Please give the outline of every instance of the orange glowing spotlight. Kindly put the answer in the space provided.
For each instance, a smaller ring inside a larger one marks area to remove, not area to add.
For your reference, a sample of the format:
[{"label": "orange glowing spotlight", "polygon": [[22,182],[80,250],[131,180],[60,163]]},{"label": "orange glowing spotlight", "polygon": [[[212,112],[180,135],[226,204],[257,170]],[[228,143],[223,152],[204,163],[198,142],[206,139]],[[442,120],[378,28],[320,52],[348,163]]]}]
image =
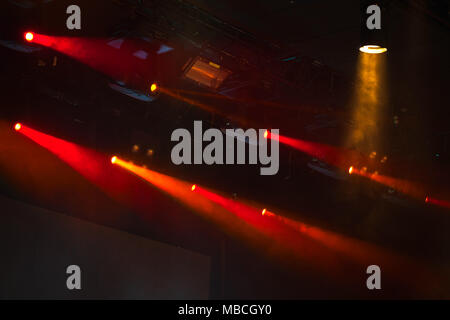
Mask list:
[{"label": "orange glowing spotlight", "polygon": [[117,159],[116,155],[115,157],[114,155],[111,159],[111,163],[114,164],[116,163]]},{"label": "orange glowing spotlight", "polygon": [[267,129],[264,133],[264,138],[267,139],[269,133]]},{"label": "orange glowing spotlight", "polygon": [[22,125],[20,123],[16,123],[14,127],[15,130],[18,131],[22,128]]},{"label": "orange glowing spotlight", "polygon": [[150,90],[153,94],[158,88],[158,87],[156,83],[152,83],[150,87]]},{"label": "orange glowing spotlight", "polygon": [[194,185],[196,184],[192,185],[191,190],[192,191],[194,191],[196,189],[196,185]]},{"label": "orange glowing spotlight", "polygon": [[25,40],[29,42],[33,41],[34,37],[34,34],[31,32],[26,32],[24,35]]},{"label": "orange glowing spotlight", "polygon": [[354,170],[353,166],[350,166],[348,170],[348,173],[351,174],[352,174]]},{"label": "orange glowing spotlight", "polygon": [[266,209],[265,207],[262,211],[262,215],[265,215],[266,211]]}]

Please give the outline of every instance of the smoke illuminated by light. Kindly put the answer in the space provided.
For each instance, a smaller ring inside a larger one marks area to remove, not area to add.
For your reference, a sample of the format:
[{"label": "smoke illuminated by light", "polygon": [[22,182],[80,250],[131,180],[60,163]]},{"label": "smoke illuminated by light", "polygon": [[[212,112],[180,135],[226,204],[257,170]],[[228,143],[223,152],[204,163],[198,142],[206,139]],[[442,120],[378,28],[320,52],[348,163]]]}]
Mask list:
[{"label": "smoke illuminated by light", "polygon": [[25,136],[52,153],[62,160],[89,181],[98,187],[111,198],[140,212],[148,212],[150,208],[154,207],[157,199],[152,196],[152,190],[147,190],[144,183],[111,165],[111,162],[115,163],[118,159],[116,156],[109,159],[102,154],[90,149],[83,147],[71,142],[40,132],[22,124],[19,133]]},{"label": "smoke illuminated by light", "polygon": [[[263,251],[268,242],[272,248],[270,254],[283,259],[279,261],[284,263],[288,261],[303,261],[325,270],[335,263],[332,254],[317,244],[309,242],[294,230],[289,229],[278,221],[266,218],[273,215],[266,209],[264,216],[261,210],[243,203],[203,188],[196,185],[195,193],[191,193],[193,185],[186,182],[131,163],[118,158],[115,164],[142,178],[191,209],[195,212],[214,222],[220,227],[243,240],[251,246]],[[327,274],[336,279],[335,274]],[[340,267],[336,266],[335,272]]]},{"label": "smoke illuminated by light", "polygon": [[[185,181],[145,168],[136,165],[117,157],[114,164],[143,179],[196,213],[213,222],[220,228],[228,233],[238,237],[245,241],[251,246],[258,248],[266,241],[267,235],[264,235],[252,219],[257,216],[261,217],[260,210],[241,210],[238,215],[235,211],[231,211],[236,214],[230,214],[230,207],[222,206],[223,202],[218,203],[218,199],[222,199],[226,202],[224,198],[211,192],[207,191],[197,185],[193,185]],[[230,204],[235,202],[228,200]],[[215,195],[210,197],[205,195]]]},{"label": "smoke illuminated by light", "polygon": [[387,254],[383,250],[367,243],[328,231],[303,223],[272,213],[268,214],[266,212],[265,216],[270,217],[274,220],[281,222],[288,227],[313,239],[321,243],[334,250],[344,254],[350,258],[361,263],[367,263],[376,256],[381,261],[382,257]]},{"label": "smoke illuminated by light", "polygon": [[387,105],[386,66],[386,55],[360,53],[358,57],[355,92],[351,104],[353,109],[351,117],[352,124],[349,130],[346,143],[346,148],[355,149],[369,155],[374,150],[380,150],[381,139],[384,128],[383,128]]},{"label": "smoke illuminated by light", "polygon": [[352,167],[352,174],[356,174],[362,176],[378,183],[384,185],[393,189],[406,195],[420,200],[424,199],[425,192],[425,188],[419,184],[405,179],[396,178],[383,175],[376,173],[369,173],[365,168],[359,169]]},{"label": "smoke illuminated by light", "polygon": [[444,200],[438,199],[428,196],[425,198],[425,202],[429,204],[438,206],[443,208],[450,209],[450,201],[446,201]]},{"label": "smoke illuminated by light", "polygon": [[[362,266],[367,266],[376,260],[386,270],[396,276],[394,281],[398,281],[404,285],[410,285],[417,289],[422,290],[428,286],[433,287],[430,283],[435,281],[433,273],[430,272],[427,267],[423,265],[418,261],[402,256],[373,244],[314,226],[299,222],[292,219],[271,213],[268,216],[267,212],[263,215],[269,219],[281,222],[286,226],[299,233],[319,243],[335,252],[340,254]],[[418,281],[411,284],[409,276],[404,272],[405,268],[409,270],[410,274],[418,275]]]},{"label": "smoke illuminated by light", "polygon": [[269,137],[271,139],[277,139],[281,143],[287,145],[307,154],[311,156],[319,159],[331,165],[342,169],[347,170],[349,162],[356,162],[361,161],[363,155],[359,153],[352,150],[344,149],[324,144],[292,138],[280,135],[270,132]]},{"label": "smoke illuminated by light", "polygon": [[[404,266],[413,265],[417,274],[429,276],[426,269],[418,263],[409,260],[379,247],[363,241],[345,236],[317,227],[296,221],[273,213],[265,208],[261,210],[238,201],[226,198],[203,188],[199,188],[197,193],[202,195],[226,209],[262,232],[273,240],[273,245],[277,244],[290,253],[292,259],[303,259],[308,263],[322,270],[327,270],[327,275],[338,281],[340,277],[347,273],[352,264],[366,267],[374,261],[378,261],[390,273],[395,274],[396,280],[408,285],[410,284],[409,277],[404,274]],[[417,285],[427,285],[426,281]]]},{"label": "smoke illuminated by light", "polygon": [[[23,125],[19,133],[34,141],[57,156],[107,193],[117,199],[127,200],[125,203],[147,209],[152,207],[155,197],[159,194],[156,189],[150,188],[141,189],[144,180],[209,220],[213,221],[221,228],[232,234],[237,236],[246,243],[273,257],[277,263],[288,263],[292,260],[323,270],[325,276],[339,281],[352,265],[342,261],[339,256],[349,257],[353,260],[367,262],[366,257],[368,253],[374,253],[371,257],[378,257],[377,251],[358,242],[322,229],[293,221],[276,215],[265,208],[263,216],[261,210],[262,206],[252,206],[240,201],[226,197],[188,182],[141,167],[125,161],[116,156],[110,158],[67,141],[53,137]],[[140,191],[144,197],[139,197],[134,194]],[[384,262],[382,254],[379,261]],[[191,192],[194,185],[196,192]],[[143,199],[148,202],[142,203]]]},{"label": "smoke illuminated by light", "polygon": [[[83,63],[94,69],[122,82],[131,87],[144,92],[148,92],[148,82],[139,80],[142,79],[154,78],[156,75],[152,59],[141,59],[132,54],[142,47],[138,40],[134,39],[127,39],[127,46],[119,49],[108,45],[108,39],[94,38],[68,37],[52,36],[34,33],[33,42],[40,45],[51,48]],[[157,83],[153,83],[150,88],[152,92],[158,89]],[[130,77],[130,74],[139,74],[139,77]]]}]

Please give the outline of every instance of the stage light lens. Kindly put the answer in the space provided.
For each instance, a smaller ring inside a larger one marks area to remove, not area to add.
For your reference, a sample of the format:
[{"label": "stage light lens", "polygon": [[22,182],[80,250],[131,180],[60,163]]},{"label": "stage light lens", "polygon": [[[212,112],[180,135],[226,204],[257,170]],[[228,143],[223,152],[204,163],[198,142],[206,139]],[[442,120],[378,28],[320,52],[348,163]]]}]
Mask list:
[{"label": "stage light lens", "polygon": [[115,157],[114,155],[111,159],[111,163],[114,164],[116,163],[117,159],[116,155]]},{"label": "stage light lens", "polygon": [[157,84],[156,83],[152,83],[154,84],[151,84],[150,89],[151,92],[155,92],[158,88]]},{"label": "stage light lens", "polygon": [[264,138],[267,139],[269,133],[267,129],[264,133]]},{"label": "stage light lens", "polygon": [[383,53],[387,51],[387,48],[381,47],[377,45],[366,45],[361,47],[358,49],[362,52],[370,54],[378,54]]},{"label": "stage light lens", "polygon": [[264,209],[263,209],[261,214],[264,215],[265,215],[266,211],[265,207]]},{"label": "stage light lens", "polygon": [[196,185],[194,185],[196,184],[192,185],[191,190],[192,191],[194,191],[196,189]]},{"label": "stage light lens", "polygon": [[429,198],[428,195],[425,199],[425,202],[428,203],[429,202]]},{"label": "stage light lens", "polygon": [[352,174],[354,170],[353,166],[350,166],[349,170],[348,171],[349,174]]},{"label": "stage light lens", "polygon": [[26,32],[25,35],[25,39],[29,42],[31,42],[34,38],[34,34],[31,32]]},{"label": "stage light lens", "polygon": [[18,131],[22,128],[22,125],[20,123],[16,123],[14,127],[15,130]]}]

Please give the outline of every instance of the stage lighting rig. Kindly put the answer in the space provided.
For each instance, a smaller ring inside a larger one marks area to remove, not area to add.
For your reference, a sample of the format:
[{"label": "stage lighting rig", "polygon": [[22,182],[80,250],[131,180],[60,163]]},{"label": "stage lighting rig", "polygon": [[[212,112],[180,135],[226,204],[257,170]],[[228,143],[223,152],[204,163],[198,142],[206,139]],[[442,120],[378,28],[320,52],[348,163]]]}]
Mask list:
[{"label": "stage lighting rig", "polygon": [[211,89],[217,90],[225,80],[232,73],[230,71],[222,67],[222,66],[202,57],[197,57],[193,62],[188,65],[184,74],[184,77],[193,81],[194,81],[201,86]]}]

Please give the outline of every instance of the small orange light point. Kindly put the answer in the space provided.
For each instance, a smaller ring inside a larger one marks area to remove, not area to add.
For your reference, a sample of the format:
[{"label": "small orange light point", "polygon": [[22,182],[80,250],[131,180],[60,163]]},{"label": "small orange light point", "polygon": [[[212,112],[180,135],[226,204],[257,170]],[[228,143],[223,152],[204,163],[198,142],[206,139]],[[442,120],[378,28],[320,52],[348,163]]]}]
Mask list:
[{"label": "small orange light point", "polygon": [[350,174],[352,174],[354,170],[353,166],[350,166],[348,172]]},{"label": "small orange light point", "polygon": [[151,92],[155,92],[158,88],[157,84],[156,83],[152,83],[150,87],[150,90]]},{"label": "small orange light point", "polygon": [[20,123],[16,123],[14,127],[15,130],[18,131],[22,128],[22,125]]},{"label": "small orange light point", "polygon": [[31,42],[34,38],[34,34],[31,32],[26,32],[24,38],[25,36],[25,39],[29,42]]},{"label": "small orange light point", "polygon": [[196,184],[192,185],[191,190],[192,191],[194,191],[196,189],[196,185],[194,185]]},{"label": "small orange light point", "polygon": [[116,155],[115,157],[114,155],[111,159],[111,163],[114,164],[116,163],[117,159]]},{"label": "small orange light point", "polygon": [[266,211],[266,208],[263,209],[261,214],[264,215],[265,215]]}]

